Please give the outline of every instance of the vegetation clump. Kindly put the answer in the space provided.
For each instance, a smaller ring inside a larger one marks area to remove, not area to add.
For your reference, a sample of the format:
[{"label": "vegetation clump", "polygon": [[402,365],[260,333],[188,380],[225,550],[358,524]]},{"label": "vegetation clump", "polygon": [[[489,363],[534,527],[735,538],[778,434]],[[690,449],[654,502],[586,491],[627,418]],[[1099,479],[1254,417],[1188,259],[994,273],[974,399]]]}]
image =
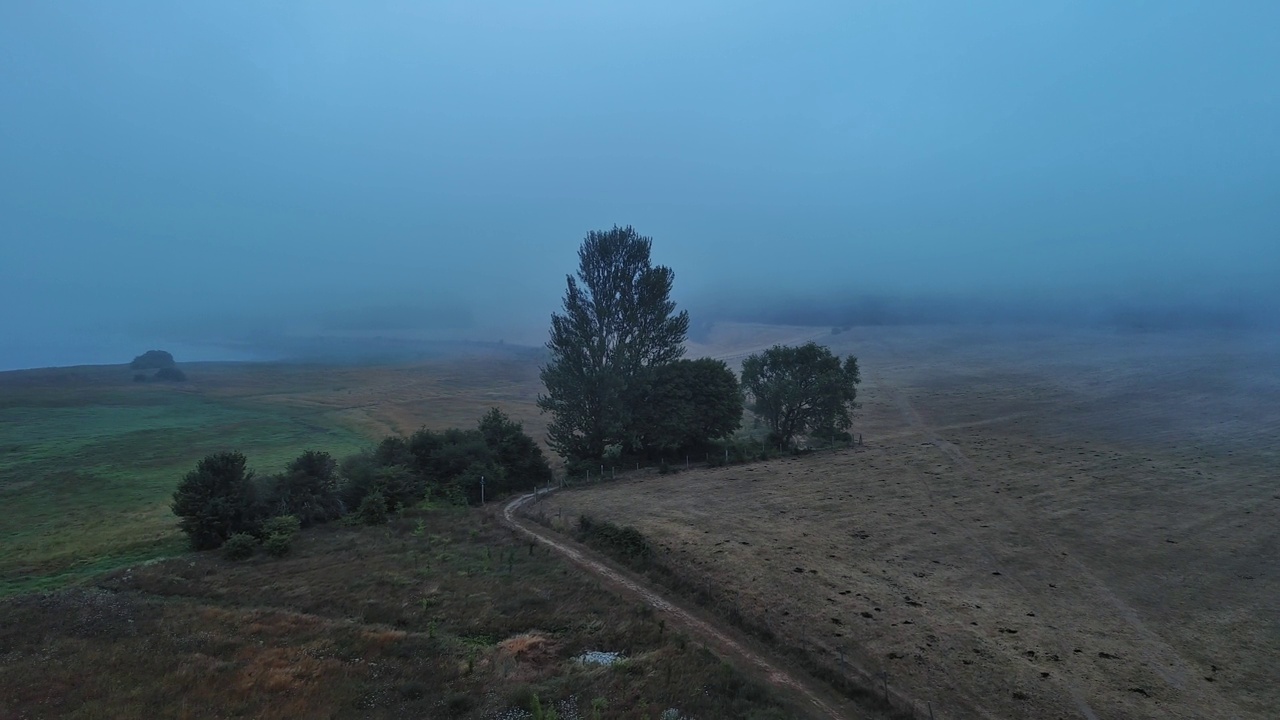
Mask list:
[{"label": "vegetation clump", "polygon": [[150,350],[134,358],[130,364],[129,368],[136,371],[145,370],[155,370],[156,372],[150,376],[142,372],[135,372],[132,379],[136,382],[156,381],[161,382],[183,382],[187,380],[186,374],[176,366],[175,360],[169,352],[161,350]]},{"label": "vegetation clump", "polygon": [[302,454],[288,465],[285,471],[269,479],[265,502],[267,515],[292,516],[303,528],[336,519],[344,515],[344,506],[340,496],[336,461],[326,452],[310,450]]},{"label": "vegetation clump", "polygon": [[149,350],[141,355],[135,357],[130,364],[130,368],[136,370],[143,370],[171,368],[175,366],[175,361],[171,353],[161,350]]},{"label": "vegetation clump", "polygon": [[283,472],[257,479],[240,453],[217,453],[207,456],[180,483],[171,506],[195,550],[216,549],[235,533],[250,533],[262,539],[264,551],[277,556],[288,553],[293,535],[300,529],[336,520],[353,511],[358,522],[384,525],[390,517],[428,499],[461,506],[547,483],[553,478],[550,466],[539,445],[524,432],[522,426],[494,407],[480,421],[475,429],[419,430],[409,437],[389,436],[372,449],[337,461],[325,451],[308,450],[290,462]]},{"label": "vegetation clump", "polygon": [[236,533],[228,538],[222,547],[223,555],[229,560],[238,561],[247,559],[255,554],[259,543],[258,539],[249,533]]},{"label": "vegetation clump", "polygon": [[633,410],[634,426],[632,433],[633,444],[649,458],[703,451],[708,448],[712,439],[729,436],[741,426],[744,400],[737,378],[724,361],[707,358],[695,360],[681,360],[653,368],[642,375],[636,392],[638,399]]},{"label": "vegetation clump", "polygon": [[762,353],[750,355],[742,364],[742,382],[750,401],[748,407],[766,422],[770,431],[770,442],[789,447],[799,435],[814,435],[832,440],[847,436],[860,378],[857,359],[851,356],[842,361],[826,347],[810,342],[798,347],[775,345]]},{"label": "vegetation clump", "polygon": [[368,525],[379,525],[384,524],[388,521],[387,501],[380,491],[374,491],[363,498],[357,511],[357,516],[362,523]]},{"label": "vegetation clump", "polygon": [[274,557],[280,557],[289,553],[294,536],[298,533],[302,526],[301,521],[295,516],[289,515],[270,518],[262,525],[263,538],[262,545],[265,552]]},{"label": "vegetation clump", "polygon": [[577,526],[577,534],[578,540],[603,551],[633,566],[643,567],[653,558],[653,550],[643,534],[633,527],[627,526],[619,526],[609,521],[597,521],[586,515],[580,515]]},{"label": "vegetation clump", "polygon": [[674,271],[651,263],[652,239],[638,234],[631,226],[609,230],[590,232],[580,246],[578,275],[568,277],[562,314],[553,314],[548,344],[552,359],[540,372],[547,393],[538,397],[538,407],[554,416],[548,429],[549,445],[568,461],[595,460],[622,454],[655,457],[664,452],[686,450],[732,433],[741,421],[741,394],[735,377],[725,364],[710,359],[681,363],[690,317],[670,300]]},{"label": "vegetation clump", "polygon": [[246,457],[238,452],[221,452],[206,456],[182,480],[174,494],[171,506],[173,512],[180,518],[179,527],[188,537],[194,550],[204,550],[218,548],[230,537],[238,533],[252,533],[257,529],[256,494],[253,471],[246,469]]}]

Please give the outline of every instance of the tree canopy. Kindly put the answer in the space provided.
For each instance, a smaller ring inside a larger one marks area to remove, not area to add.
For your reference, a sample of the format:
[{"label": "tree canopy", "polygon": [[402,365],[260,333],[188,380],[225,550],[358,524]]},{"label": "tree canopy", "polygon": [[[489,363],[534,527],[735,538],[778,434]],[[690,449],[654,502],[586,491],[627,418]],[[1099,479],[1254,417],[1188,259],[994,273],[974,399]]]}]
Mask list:
[{"label": "tree canopy", "polygon": [[204,550],[219,547],[232,534],[255,531],[257,525],[256,508],[256,494],[252,471],[246,469],[246,457],[240,452],[223,452],[208,455],[198,463],[196,469],[186,474],[174,494],[171,509],[180,518],[179,527],[187,534],[194,550]]},{"label": "tree canopy", "polygon": [[742,421],[743,397],[736,376],[723,361],[705,358],[696,360],[682,360],[650,369],[640,387],[634,410],[634,444],[648,455],[661,457],[666,454],[695,449],[709,440],[725,437],[738,429]]},{"label": "tree canopy", "polygon": [[799,347],[776,345],[762,353],[752,355],[743,362],[742,383],[749,399],[748,407],[767,423],[774,442],[789,445],[800,435],[821,435],[832,437],[848,430],[852,423],[851,414],[860,381],[857,359],[851,356],[842,361],[826,347],[810,342]]},{"label": "tree canopy", "polygon": [[169,368],[175,366],[175,361],[173,357],[169,352],[161,350],[149,350],[141,355],[135,357],[130,364],[131,369],[150,369]]},{"label": "tree canopy", "polygon": [[608,446],[625,444],[634,425],[631,401],[646,369],[672,363],[683,355],[689,320],[686,312],[675,313],[675,303],[669,299],[675,273],[668,267],[651,265],[651,238],[639,235],[632,227],[614,227],[610,231],[590,231],[579,249],[578,277],[568,276],[562,314],[552,315],[551,337],[547,344],[552,359],[540,371],[547,393],[538,397],[538,407],[554,416],[548,430],[549,445],[567,459],[600,458]]},{"label": "tree canopy", "polygon": [[291,462],[284,472],[269,480],[266,502],[268,515],[287,515],[296,517],[303,527],[336,519],[345,512],[338,493],[337,463],[327,452],[308,450]]}]

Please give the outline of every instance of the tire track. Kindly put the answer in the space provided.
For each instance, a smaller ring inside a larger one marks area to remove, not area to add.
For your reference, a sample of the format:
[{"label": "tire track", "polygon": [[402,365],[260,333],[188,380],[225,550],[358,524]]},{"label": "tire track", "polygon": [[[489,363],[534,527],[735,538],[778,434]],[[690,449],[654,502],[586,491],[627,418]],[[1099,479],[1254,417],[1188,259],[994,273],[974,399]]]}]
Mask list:
[{"label": "tire track", "polygon": [[[1009,502],[1001,498],[987,501],[1021,537],[1041,547],[1043,556],[1063,568],[1067,575],[1077,577],[1099,601],[1098,606],[1110,606],[1115,614],[1141,641],[1141,646],[1132,646],[1146,666],[1173,688],[1180,691],[1187,690],[1187,679],[1194,675],[1187,660],[1160,636],[1143,622],[1140,616],[1078,558],[1065,552],[1059,545],[1029,524],[1025,509],[1009,507]],[[977,465],[957,446],[941,436],[938,429],[929,425],[902,391],[892,387],[877,377],[877,382],[896,406],[905,420],[955,465],[965,480],[979,481],[982,474]],[[963,536],[1007,577],[1021,588],[1028,600],[1038,595],[1013,571],[1000,561],[1001,548],[989,546],[964,529],[964,524],[939,505],[945,514],[960,527]],[[1091,720],[1097,720],[1097,716],[1075,684],[1063,682],[1064,686],[1082,716]],[[933,489],[925,476],[918,478],[932,498]],[[890,356],[895,356],[891,348],[884,347]],[[1223,708],[1230,705],[1219,697]]]},{"label": "tire track", "polygon": [[822,716],[834,720],[848,720],[857,717],[836,707],[837,703],[826,697],[828,693],[782,669],[781,664],[742,644],[724,632],[631,578],[615,570],[578,549],[557,540],[541,529],[533,527],[519,519],[516,513],[523,505],[545,493],[534,492],[512,499],[503,508],[501,517],[507,525],[537,542],[547,546],[573,563],[673,618],[676,622],[718,649],[722,653],[752,667],[765,676],[771,684],[785,689],[801,697]]},{"label": "tire track", "polygon": [[[906,397],[896,390],[889,390],[897,407],[907,421],[936,447],[961,467],[967,477],[976,475],[976,470],[955,446],[941,439],[922,419]],[[936,502],[932,487],[925,476],[916,473],[930,500],[959,530],[963,537],[1006,577],[1014,581],[1028,598],[1033,596],[1028,586],[1014,573],[1002,563],[994,552],[970,533],[962,522],[948,511],[944,504]],[[1099,720],[1098,716],[1075,684],[1066,682],[1060,676],[1057,681],[1067,692],[1080,715],[1089,720]],[[1066,645],[1059,645],[1059,654],[1066,655]],[[955,456],[945,448],[944,444],[953,449]]]}]

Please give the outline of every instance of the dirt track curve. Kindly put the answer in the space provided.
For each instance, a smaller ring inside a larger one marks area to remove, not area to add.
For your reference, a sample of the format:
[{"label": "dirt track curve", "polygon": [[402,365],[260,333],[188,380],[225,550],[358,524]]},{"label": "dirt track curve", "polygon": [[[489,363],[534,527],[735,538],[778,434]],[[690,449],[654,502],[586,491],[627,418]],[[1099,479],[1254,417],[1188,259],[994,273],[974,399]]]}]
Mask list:
[{"label": "dirt track curve", "polygon": [[552,537],[546,532],[519,519],[516,514],[519,508],[536,497],[539,493],[530,493],[508,502],[503,509],[502,518],[506,524],[565,557],[576,565],[601,578],[625,594],[632,595],[666,615],[692,634],[740,664],[752,667],[764,674],[769,682],[802,698],[823,717],[842,720],[859,717],[835,706],[838,701],[827,698],[830,694],[806,679],[799,678],[783,669],[781,663],[771,660],[758,651],[745,646],[725,632],[620,572],[593,558],[579,549],[567,545]]}]

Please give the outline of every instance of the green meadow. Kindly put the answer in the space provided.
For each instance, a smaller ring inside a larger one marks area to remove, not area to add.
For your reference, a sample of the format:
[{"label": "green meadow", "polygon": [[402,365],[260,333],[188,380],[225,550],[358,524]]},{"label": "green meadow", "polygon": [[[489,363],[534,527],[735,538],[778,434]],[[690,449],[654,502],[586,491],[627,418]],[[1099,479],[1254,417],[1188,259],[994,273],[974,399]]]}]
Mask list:
[{"label": "green meadow", "polygon": [[127,366],[88,366],[0,372],[0,578],[0,596],[61,586],[119,567],[184,552],[187,548],[168,505],[180,478],[209,452],[241,450],[259,475],[276,472],[305,449],[325,450],[339,459],[393,433],[408,433],[420,427],[472,426],[489,407],[500,407],[538,437],[545,435],[545,422],[533,404],[539,389],[538,354],[514,348],[427,359],[406,365],[334,365],[295,363],[182,363],[188,383],[137,383]]},{"label": "green meadow", "polygon": [[[182,552],[186,546],[169,508],[170,496],[180,477],[209,452],[234,448],[245,453],[258,473],[274,473],[305,448],[325,449],[338,457],[361,448],[371,437],[327,407],[282,400],[279,396],[227,393],[216,383],[201,383],[202,371],[195,365],[191,384],[134,384],[126,367],[85,367],[0,374],[0,499],[5,509],[0,518],[0,595],[56,586],[123,565]],[[240,373],[250,378],[258,365],[205,367],[204,377],[226,381]]]}]

